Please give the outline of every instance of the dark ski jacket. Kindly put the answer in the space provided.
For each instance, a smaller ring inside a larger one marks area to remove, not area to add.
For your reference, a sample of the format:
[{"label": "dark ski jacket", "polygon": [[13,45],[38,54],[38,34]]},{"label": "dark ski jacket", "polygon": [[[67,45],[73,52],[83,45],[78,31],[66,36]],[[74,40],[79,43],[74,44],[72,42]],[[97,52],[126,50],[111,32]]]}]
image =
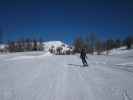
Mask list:
[{"label": "dark ski jacket", "polygon": [[87,58],[86,53],[87,52],[83,49],[82,49],[80,54],[80,58],[83,59]]}]

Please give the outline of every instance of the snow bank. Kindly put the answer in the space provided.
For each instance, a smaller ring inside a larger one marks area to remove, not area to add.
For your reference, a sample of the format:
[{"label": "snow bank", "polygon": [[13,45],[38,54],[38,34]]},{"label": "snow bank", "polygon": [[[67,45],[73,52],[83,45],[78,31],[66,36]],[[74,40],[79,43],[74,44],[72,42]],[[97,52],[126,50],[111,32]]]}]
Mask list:
[{"label": "snow bank", "polygon": [[114,49],[110,51],[110,55],[121,54],[127,53],[129,50],[126,50],[126,47],[122,47],[120,48]]},{"label": "snow bank", "polygon": [[44,44],[45,51],[47,51],[51,48],[53,47],[55,49],[59,47],[61,47],[65,50],[68,49],[68,45],[60,41],[50,41],[42,43]]},{"label": "snow bank", "polygon": [[23,53],[22,54],[12,58],[8,59],[7,60],[7,61],[12,60],[22,60],[33,59],[40,58],[48,56],[52,56],[53,55],[49,52],[44,52],[42,55],[42,52],[38,52],[40,53],[39,55],[37,51],[35,55],[35,53],[34,51],[32,56],[31,53],[33,52],[25,52]]},{"label": "snow bank", "polygon": [[4,49],[8,46],[7,45],[3,44],[0,44],[0,49]]},{"label": "snow bank", "polygon": [[60,41],[50,41],[42,43],[44,44],[44,48],[45,52],[50,51],[48,50],[52,49],[54,53],[57,53],[57,48],[60,48],[58,47],[62,48],[61,53],[65,53],[70,50],[71,52],[72,50],[72,48],[68,45]]},{"label": "snow bank", "polygon": [[[119,55],[126,54],[133,51],[131,48],[131,50],[127,50],[125,46],[124,47],[116,48],[118,49],[113,49],[109,51],[109,55]],[[106,54],[106,51],[102,53],[102,54]]]}]

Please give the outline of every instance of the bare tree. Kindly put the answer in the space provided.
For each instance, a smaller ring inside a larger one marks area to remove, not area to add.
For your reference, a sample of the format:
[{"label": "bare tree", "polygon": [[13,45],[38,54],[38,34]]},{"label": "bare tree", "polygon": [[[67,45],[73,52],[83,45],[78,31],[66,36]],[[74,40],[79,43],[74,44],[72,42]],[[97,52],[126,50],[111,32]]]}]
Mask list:
[{"label": "bare tree", "polygon": [[74,44],[74,51],[75,53],[79,53],[84,46],[84,40],[80,37],[79,37],[75,39]]},{"label": "bare tree", "polygon": [[127,49],[131,49],[132,45],[132,36],[128,36],[125,40]]},{"label": "bare tree", "polygon": [[92,55],[94,51],[94,50],[96,46],[97,37],[96,34],[97,33],[91,32],[88,37],[89,43],[89,50]]},{"label": "bare tree", "polygon": [[101,39],[97,40],[96,45],[96,50],[98,55],[100,55],[103,49],[102,44],[103,43],[99,40]]},{"label": "bare tree", "polygon": [[3,36],[4,34],[1,28],[0,29],[0,45],[3,41]]},{"label": "bare tree", "polygon": [[57,51],[57,55],[61,55],[62,53],[63,48],[61,47],[59,47],[55,50]]},{"label": "bare tree", "polygon": [[39,49],[40,51],[44,50],[44,48],[43,39],[41,37],[39,40]]},{"label": "bare tree", "polygon": [[122,43],[120,39],[116,39],[115,42],[115,48],[117,48],[121,47]]},{"label": "bare tree", "polygon": [[108,55],[110,50],[114,48],[114,40],[110,39],[109,38],[106,42],[106,49],[107,53],[106,54]]}]

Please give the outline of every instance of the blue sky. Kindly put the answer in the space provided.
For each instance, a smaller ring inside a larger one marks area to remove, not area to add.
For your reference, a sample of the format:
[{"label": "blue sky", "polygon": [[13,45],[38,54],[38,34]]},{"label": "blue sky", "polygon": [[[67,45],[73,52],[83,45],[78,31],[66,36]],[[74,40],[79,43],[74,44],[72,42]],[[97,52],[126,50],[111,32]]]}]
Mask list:
[{"label": "blue sky", "polygon": [[0,3],[0,29],[3,31],[4,35],[4,40],[14,40],[19,39],[25,37],[30,37],[34,38],[36,37],[40,37],[47,41],[48,40],[61,40],[65,42],[71,43],[75,37],[80,36],[85,36],[91,32],[95,32],[98,36],[105,39],[110,38],[123,38],[127,36],[128,35],[133,35],[133,1],[131,0],[1,0]]}]

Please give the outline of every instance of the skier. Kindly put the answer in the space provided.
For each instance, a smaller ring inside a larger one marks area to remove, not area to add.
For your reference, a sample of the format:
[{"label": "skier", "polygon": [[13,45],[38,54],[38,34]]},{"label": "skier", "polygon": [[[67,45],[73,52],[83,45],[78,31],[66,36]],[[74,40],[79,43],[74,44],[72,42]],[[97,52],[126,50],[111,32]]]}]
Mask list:
[{"label": "skier", "polygon": [[82,59],[83,66],[88,66],[86,59],[87,58],[86,53],[85,47],[84,49],[83,47],[80,54],[80,58]]}]

